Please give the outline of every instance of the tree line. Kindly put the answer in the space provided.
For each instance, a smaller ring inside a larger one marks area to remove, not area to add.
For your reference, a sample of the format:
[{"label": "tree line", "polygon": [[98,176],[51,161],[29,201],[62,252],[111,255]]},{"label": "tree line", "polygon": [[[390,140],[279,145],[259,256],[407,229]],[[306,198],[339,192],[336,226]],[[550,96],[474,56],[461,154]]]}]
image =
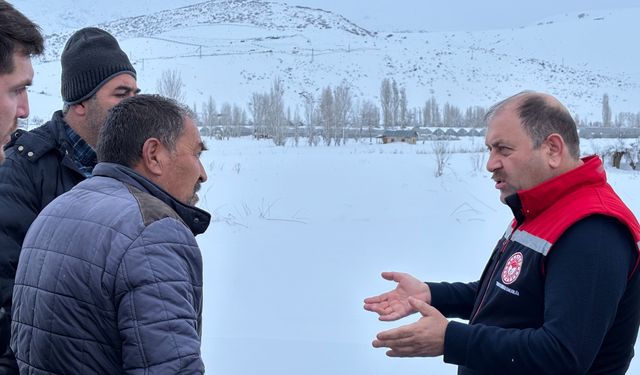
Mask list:
[{"label": "tree line", "polygon": [[380,130],[401,129],[411,129],[419,127],[482,127],[486,109],[480,106],[469,107],[464,110],[448,102],[441,106],[433,96],[420,107],[409,108],[405,88],[392,79],[386,78],[381,81],[379,102],[367,99],[356,99],[351,86],[345,81],[334,87],[326,85],[317,96],[307,92],[302,93],[302,106],[293,108],[286,106],[284,98],[284,85],[281,79],[275,78],[268,92],[252,94],[246,109],[236,104],[224,103],[219,109],[212,96],[198,108],[197,103],[192,106],[205,133],[223,138],[247,135],[247,129],[252,129],[254,137],[272,139],[276,145],[284,145],[288,137],[297,144],[303,136],[308,144],[342,145],[347,139],[373,138]]},{"label": "tree line", "polygon": [[[289,137],[297,145],[303,137],[309,145],[325,144],[339,146],[348,139],[373,138],[380,130],[399,129],[412,129],[422,127],[461,127],[474,128],[485,127],[484,118],[488,109],[481,106],[460,107],[448,102],[441,105],[433,95],[419,107],[409,108],[406,89],[393,78],[384,78],[380,84],[379,101],[357,99],[350,84],[345,80],[335,87],[329,85],[323,88],[318,97],[308,92],[302,93],[302,106],[291,107],[286,105],[284,83],[280,78],[275,78],[267,92],[253,93],[246,107],[235,104],[224,103],[219,108],[211,95],[199,108],[195,102],[192,109],[204,133],[222,138],[234,137],[252,134],[257,138],[270,138],[277,145],[284,145]],[[604,93],[602,101],[602,122],[586,122],[576,115],[575,119],[579,127],[640,127],[640,113],[620,112],[614,118],[610,107],[608,95]],[[158,93],[181,101],[184,97],[184,85],[177,71],[163,72],[157,83]]]}]

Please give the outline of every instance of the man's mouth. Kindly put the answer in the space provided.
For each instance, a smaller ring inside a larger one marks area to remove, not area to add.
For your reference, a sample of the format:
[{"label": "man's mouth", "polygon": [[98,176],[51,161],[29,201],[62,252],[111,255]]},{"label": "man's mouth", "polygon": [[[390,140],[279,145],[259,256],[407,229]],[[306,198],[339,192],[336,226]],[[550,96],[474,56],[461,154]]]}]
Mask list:
[{"label": "man's mouth", "polygon": [[199,200],[199,197],[197,193],[200,189],[201,188],[201,184],[199,181],[195,186],[193,195],[190,201],[191,205],[195,206]]}]

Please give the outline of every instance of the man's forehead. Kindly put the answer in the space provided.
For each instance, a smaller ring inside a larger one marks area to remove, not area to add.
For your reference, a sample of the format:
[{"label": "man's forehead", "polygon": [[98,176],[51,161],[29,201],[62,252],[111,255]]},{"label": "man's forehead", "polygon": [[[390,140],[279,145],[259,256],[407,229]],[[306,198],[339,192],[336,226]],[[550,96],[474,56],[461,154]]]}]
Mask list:
[{"label": "man's forehead", "polygon": [[124,89],[137,89],[137,81],[135,77],[128,73],[124,72],[119,74],[112,78],[103,85],[111,90]]},{"label": "man's forehead", "polygon": [[19,54],[21,53],[14,53],[13,58],[13,69],[7,73],[0,73],[0,81],[3,86],[9,86],[14,87],[31,85],[34,75],[34,71],[31,62],[30,56]]},{"label": "man's forehead", "polygon": [[200,132],[194,120],[189,117],[184,117],[184,125],[183,136],[191,143],[195,146],[201,147],[199,146],[205,145],[201,137]]}]

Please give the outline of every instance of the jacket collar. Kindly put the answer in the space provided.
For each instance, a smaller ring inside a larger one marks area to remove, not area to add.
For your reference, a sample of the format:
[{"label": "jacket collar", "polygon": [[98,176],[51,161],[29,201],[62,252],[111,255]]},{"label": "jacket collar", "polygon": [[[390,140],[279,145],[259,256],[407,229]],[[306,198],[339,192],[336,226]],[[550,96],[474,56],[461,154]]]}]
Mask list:
[{"label": "jacket collar", "polygon": [[528,190],[521,190],[514,194],[506,198],[506,203],[511,209],[519,225],[526,219],[531,219],[535,217],[561,198],[566,196],[578,189],[590,185],[601,185],[606,184],[606,174],[601,160],[598,156],[594,155],[582,159],[583,163],[582,165],[563,174],[550,179]]},{"label": "jacket collar", "polygon": [[65,129],[66,125],[62,115],[62,111],[56,111],[52,116],[51,120],[39,127],[27,132],[23,129],[19,129],[11,135],[11,140],[6,148],[14,146],[22,146],[29,151],[33,153],[30,159],[37,160],[43,155],[52,150],[58,149],[64,156],[71,152],[71,147]]},{"label": "jacket collar", "polygon": [[211,215],[207,212],[196,207],[184,204],[178,201],[156,184],[136,172],[132,169],[119,164],[102,162],[96,165],[93,171],[93,176],[101,176],[113,178],[150,194],[163,202],[173,209],[190,229],[195,236],[204,232],[210,223]]}]

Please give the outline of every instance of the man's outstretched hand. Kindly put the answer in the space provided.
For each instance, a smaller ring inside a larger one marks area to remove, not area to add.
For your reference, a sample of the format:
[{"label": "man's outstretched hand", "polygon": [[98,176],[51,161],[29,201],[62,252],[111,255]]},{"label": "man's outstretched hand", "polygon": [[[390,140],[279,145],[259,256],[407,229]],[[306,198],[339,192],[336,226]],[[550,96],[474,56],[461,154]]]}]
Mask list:
[{"label": "man's outstretched hand", "polygon": [[397,286],[394,290],[372,297],[364,299],[364,309],[378,314],[381,321],[393,321],[407,316],[416,312],[416,308],[409,302],[409,297],[413,297],[418,300],[431,304],[431,294],[428,285],[422,282],[411,275],[406,273],[394,272],[383,272],[382,276],[384,279],[396,282]]},{"label": "man's outstretched hand", "polygon": [[408,300],[413,309],[419,312],[422,316],[417,322],[379,333],[376,337],[372,344],[375,348],[384,347],[389,348],[386,354],[391,357],[430,357],[442,355],[444,350],[444,339],[448,321],[439,311],[430,305],[411,296]]}]

